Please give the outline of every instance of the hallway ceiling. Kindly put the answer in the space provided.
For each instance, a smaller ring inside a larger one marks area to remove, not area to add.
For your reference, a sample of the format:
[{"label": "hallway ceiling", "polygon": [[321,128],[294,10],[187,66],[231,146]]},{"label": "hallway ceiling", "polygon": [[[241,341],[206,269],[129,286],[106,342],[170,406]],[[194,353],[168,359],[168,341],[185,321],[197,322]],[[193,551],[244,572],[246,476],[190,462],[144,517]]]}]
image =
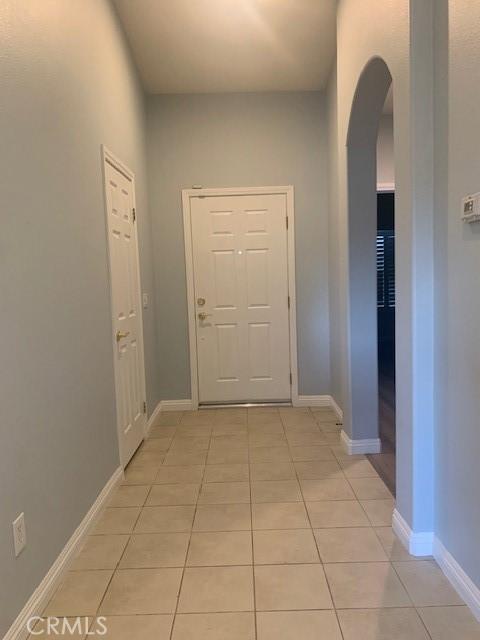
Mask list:
[{"label": "hallway ceiling", "polygon": [[223,92],[319,90],[325,86],[335,52],[335,36],[336,0],[113,0],[125,30],[146,90],[150,93],[200,93]]}]

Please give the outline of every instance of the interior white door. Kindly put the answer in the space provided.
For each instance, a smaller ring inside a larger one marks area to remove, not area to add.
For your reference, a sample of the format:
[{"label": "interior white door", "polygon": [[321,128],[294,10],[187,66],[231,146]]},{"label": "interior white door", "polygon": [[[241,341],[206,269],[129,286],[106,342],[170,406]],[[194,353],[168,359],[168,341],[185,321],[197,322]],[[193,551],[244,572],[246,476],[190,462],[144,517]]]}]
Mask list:
[{"label": "interior white door", "polygon": [[286,194],[270,194],[266,195],[239,195],[195,197],[191,199],[191,218],[197,340],[199,403],[290,400],[291,396],[288,295],[287,211]]},{"label": "interior white door", "polygon": [[133,180],[113,166],[105,158],[106,206],[110,267],[114,361],[117,415],[121,464],[126,465],[144,438],[146,423],[145,387],[143,344],[137,236],[136,231],[134,201],[134,185]]}]

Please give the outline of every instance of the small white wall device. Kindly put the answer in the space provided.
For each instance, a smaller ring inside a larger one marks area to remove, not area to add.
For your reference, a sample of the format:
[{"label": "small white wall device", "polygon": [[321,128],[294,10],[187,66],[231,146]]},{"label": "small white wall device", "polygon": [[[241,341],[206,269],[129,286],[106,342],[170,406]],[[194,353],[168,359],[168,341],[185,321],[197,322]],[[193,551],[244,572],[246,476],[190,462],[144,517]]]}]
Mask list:
[{"label": "small white wall device", "polygon": [[480,192],[467,196],[462,199],[462,220],[467,223],[471,223],[475,222],[480,221]]}]

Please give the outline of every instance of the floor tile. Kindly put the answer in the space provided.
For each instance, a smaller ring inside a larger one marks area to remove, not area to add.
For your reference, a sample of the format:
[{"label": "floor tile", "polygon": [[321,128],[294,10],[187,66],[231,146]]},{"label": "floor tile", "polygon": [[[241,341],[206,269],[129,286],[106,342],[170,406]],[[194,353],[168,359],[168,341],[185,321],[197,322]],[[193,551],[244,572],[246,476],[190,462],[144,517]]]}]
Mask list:
[{"label": "floor tile", "polygon": [[326,445],[327,441],[326,435],[319,432],[315,433],[305,433],[289,434],[288,443],[290,447],[303,446],[322,446]]},{"label": "floor tile", "polygon": [[282,564],[315,563],[319,562],[319,558],[314,538],[311,529],[297,529],[295,530],[268,530],[264,531],[258,530],[253,532],[254,560],[255,564]]},{"label": "floor tile", "polygon": [[43,612],[44,616],[90,616],[95,614],[111,578],[113,572],[109,570],[100,570],[98,571],[74,571],[68,572],[57,590]]},{"label": "floor tile", "polygon": [[125,476],[122,482],[123,485],[149,485],[153,482],[158,470],[160,463],[157,463],[146,466],[129,466],[125,471]]},{"label": "floor tile", "polygon": [[270,481],[252,482],[252,502],[256,503],[267,502],[296,502],[303,501],[298,483],[296,480],[285,480],[283,481]]},{"label": "floor tile", "polygon": [[249,436],[256,434],[285,435],[283,424],[279,421],[274,423],[260,424],[249,424],[247,428],[247,432]]},{"label": "floor tile", "polygon": [[148,451],[144,451],[140,448],[134,456],[128,465],[128,469],[147,467],[154,468],[158,469],[162,463],[165,457],[165,452]]},{"label": "floor tile", "polygon": [[300,529],[309,528],[310,526],[305,507],[302,502],[297,502],[283,503],[279,502],[277,503],[264,503],[252,504],[253,529],[257,530],[282,529]]},{"label": "floor tile", "polygon": [[327,444],[335,446],[341,444],[341,432],[339,431],[337,432],[323,432],[323,436]]},{"label": "floor tile", "polygon": [[251,521],[250,504],[222,504],[220,505],[198,505],[195,518],[194,527],[194,531],[238,531],[251,529]]},{"label": "floor tile", "polygon": [[109,507],[130,507],[143,506],[143,505],[150,490],[150,485],[122,485],[117,490],[109,503]]},{"label": "floor tile", "polygon": [[199,499],[199,504],[220,504],[243,503],[250,503],[250,487],[248,482],[226,482],[224,483],[209,483],[203,485]]},{"label": "floor tile", "polygon": [[388,562],[370,562],[368,563],[348,563],[328,564],[324,565],[325,570],[336,608],[371,608],[394,607],[406,607],[411,606],[411,602],[394,569]]},{"label": "floor tile", "polygon": [[252,481],[265,481],[288,480],[295,479],[296,477],[295,468],[291,462],[278,462],[276,463],[258,463],[250,465],[250,477]]},{"label": "floor tile", "polygon": [[140,507],[130,507],[128,508],[106,508],[100,517],[98,522],[94,529],[93,534],[127,534],[132,532],[141,510]]},{"label": "floor tile", "polygon": [[170,451],[166,456],[163,464],[169,466],[194,466],[203,465],[206,463],[207,455],[206,451],[187,452],[177,451]]},{"label": "floor tile", "polygon": [[428,636],[415,609],[411,608],[393,609],[355,610],[338,610],[337,612],[344,639],[345,640],[376,640],[429,640]]},{"label": "floor tile", "polygon": [[120,563],[120,569],[126,569],[169,567],[184,567],[190,533],[155,533],[153,534],[142,534],[132,535]]},{"label": "floor tile", "polygon": [[327,461],[336,459],[330,447],[325,445],[323,446],[291,446],[290,449],[293,461],[300,461],[323,460]]},{"label": "floor tile", "polygon": [[257,612],[257,640],[342,640],[342,638],[335,613],[331,611],[277,611],[273,612]]},{"label": "floor tile", "polygon": [[206,436],[210,437],[214,428],[210,425],[181,425],[177,428],[176,435],[178,437],[197,437]]},{"label": "floor tile", "polygon": [[179,411],[164,411],[154,420],[153,426],[170,425],[178,425],[183,417],[183,412]]},{"label": "floor tile", "polygon": [[378,475],[374,468],[368,460],[348,460],[343,458],[340,460],[340,464],[346,477],[349,478],[377,477]]},{"label": "floor tile", "polygon": [[253,613],[245,612],[239,613],[184,614],[182,614],[176,616],[172,640],[255,640],[255,618]]},{"label": "floor tile", "polygon": [[247,410],[241,409],[218,409],[215,415],[214,421],[214,425],[230,425],[234,426],[241,425],[245,425],[247,422]]},{"label": "floor tile", "polygon": [[312,527],[317,528],[342,527],[370,527],[370,522],[361,506],[357,501],[351,500],[348,501],[334,500],[329,501],[307,502],[306,504]]},{"label": "floor tile", "polygon": [[270,424],[283,425],[278,414],[274,412],[269,412],[267,413],[261,413],[253,414],[249,413],[248,418],[248,422],[249,426],[253,426],[261,424]]},{"label": "floor tile", "polygon": [[209,426],[213,424],[215,417],[215,412],[212,410],[204,410],[200,411],[191,411],[185,412],[181,419],[180,426]]},{"label": "floor tile", "polygon": [[354,562],[387,561],[388,558],[373,529],[364,527],[365,528],[338,528],[316,529],[314,532],[322,562],[326,563],[333,562]]},{"label": "floor tile", "polygon": [[387,500],[362,500],[360,503],[370,521],[373,526],[391,526],[394,507],[394,502],[392,498]]},{"label": "floor tile", "polygon": [[256,433],[254,432],[250,434],[248,441],[250,448],[269,447],[282,447],[287,446],[287,439],[284,434],[280,433],[274,434],[268,434]]},{"label": "floor tile", "polygon": [[300,565],[277,565],[271,566],[265,565],[255,566],[255,591],[258,611],[291,610],[326,609],[332,608],[332,603],[323,568],[320,564],[302,564]]},{"label": "floor tile", "polygon": [[187,561],[187,566],[212,566],[245,565],[252,564],[252,543],[250,531],[236,531],[224,532],[194,532],[191,538]]},{"label": "floor tile", "polygon": [[391,499],[392,495],[382,480],[376,476],[372,478],[350,478],[349,481],[356,495],[359,500],[382,500]]},{"label": "floor tile", "polygon": [[248,464],[219,464],[217,465],[207,465],[205,474],[204,481],[208,483],[213,482],[228,482],[249,481],[249,469]]},{"label": "floor tile", "polygon": [[435,561],[419,561],[415,562],[394,562],[394,566],[401,580],[415,605],[424,607],[431,606],[460,605],[463,603]]},{"label": "floor tile", "polygon": [[152,507],[144,507],[141,512],[134,529],[135,533],[186,532],[190,531],[192,527],[195,510],[195,506],[156,506]]},{"label": "floor tile", "polygon": [[251,448],[249,454],[250,463],[282,462],[289,462],[291,458],[289,449],[286,445],[281,447],[259,447]]},{"label": "floor tile", "polygon": [[197,501],[200,487],[200,484],[170,484],[154,485],[149,493],[146,504],[147,506],[166,505],[195,505]]},{"label": "floor tile", "polygon": [[186,452],[205,451],[209,449],[210,443],[210,436],[200,436],[198,437],[176,437],[173,441],[171,446],[170,451],[175,452]]},{"label": "floor tile", "polygon": [[142,447],[142,451],[147,452],[149,451],[164,452],[168,451],[172,442],[172,437],[162,437],[160,438],[153,438],[145,440]]},{"label": "floor tile", "polygon": [[207,465],[224,464],[244,464],[248,463],[248,452],[246,448],[240,448],[234,447],[230,448],[226,447],[218,447],[220,448],[210,450],[208,454]]},{"label": "floor tile", "polygon": [[295,462],[295,469],[299,479],[345,479],[339,465],[336,461],[305,461],[303,462]]},{"label": "floor tile", "polygon": [[92,570],[115,569],[121,557],[129,538],[129,535],[93,535],[88,537],[81,551],[72,563],[71,570]]},{"label": "floor tile", "polygon": [[178,427],[170,425],[168,426],[156,426],[151,428],[148,434],[148,439],[155,438],[172,438],[175,436],[177,428]]},{"label": "floor tile", "polygon": [[468,608],[464,606],[456,607],[429,607],[419,609],[419,613],[427,629],[431,636],[432,640],[478,640],[480,637],[480,624],[474,617]]},{"label": "floor tile", "polygon": [[332,500],[354,500],[355,496],[350,486],[346,480],[342,479],[318,479],[314,480],[301,480],[300,483],[305,501]]},{"label": "floor tile", "polygon": [[247,427],[246,423],[241,425],[233,424],[227,424],[224,423],[220,424],[214,424],[212,434],[213,437],[241,435],[246,438],[247,436]]},{"label": "floor tile", "polygon": [[197,612],[219,612],[252,611],[254,607],[253,596],[253,570],[251,566],[241,566],[239,567],[218,567],[186,568],[183,580],[178,607],[178,613]]},{"label": "floor tile", "polygon": [[100,615],[116,614],[120,615],[174,613],[182,575],[182,569],[172,568],[156,569],[128,569],[118,570],[114,575],[99,611]]},{"label": "floor tile", "polygon": [[218,448],[224,448],[229,446],[233,447],[240,448],[244,447],[248,445],[248,439],[247,430],[243,431],[236,434],[232,434],[214,435],[211,439],[211,446],[213,449]]},{"label": "floor tile", "polygon": [[107,616],[104,624],[107,630],[102,636],[99,632],[104,630],[97,624],[92,626],[91,633],[95,633],[91,638],[101,638],[105,640],[169,640],[173,621],[173,615],[162,614],[163,615]]},{"label": "floor tile", "polygon": [[170,484],[179,483],[183,484],[196,483],[201,483],[204,474],[205,466],[203,465],[193,465],[191,466],[164,466],[160,467],[153,482],[155,484]]}]

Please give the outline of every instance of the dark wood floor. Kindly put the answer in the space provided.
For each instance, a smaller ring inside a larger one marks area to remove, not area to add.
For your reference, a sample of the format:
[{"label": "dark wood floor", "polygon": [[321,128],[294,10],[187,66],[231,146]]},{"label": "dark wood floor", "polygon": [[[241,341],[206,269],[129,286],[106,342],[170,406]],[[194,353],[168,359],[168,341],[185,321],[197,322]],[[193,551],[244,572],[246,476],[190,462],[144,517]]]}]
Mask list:
[{"label": "dark wood floor", "polygon": [[382,452],[379,454],[371,454],[367,457],[394,496],[396,491],[396,462],[395,449],[396,445],[395,404],[395,366],[393,353],[379,360],[379,435],[382,445]]}]

